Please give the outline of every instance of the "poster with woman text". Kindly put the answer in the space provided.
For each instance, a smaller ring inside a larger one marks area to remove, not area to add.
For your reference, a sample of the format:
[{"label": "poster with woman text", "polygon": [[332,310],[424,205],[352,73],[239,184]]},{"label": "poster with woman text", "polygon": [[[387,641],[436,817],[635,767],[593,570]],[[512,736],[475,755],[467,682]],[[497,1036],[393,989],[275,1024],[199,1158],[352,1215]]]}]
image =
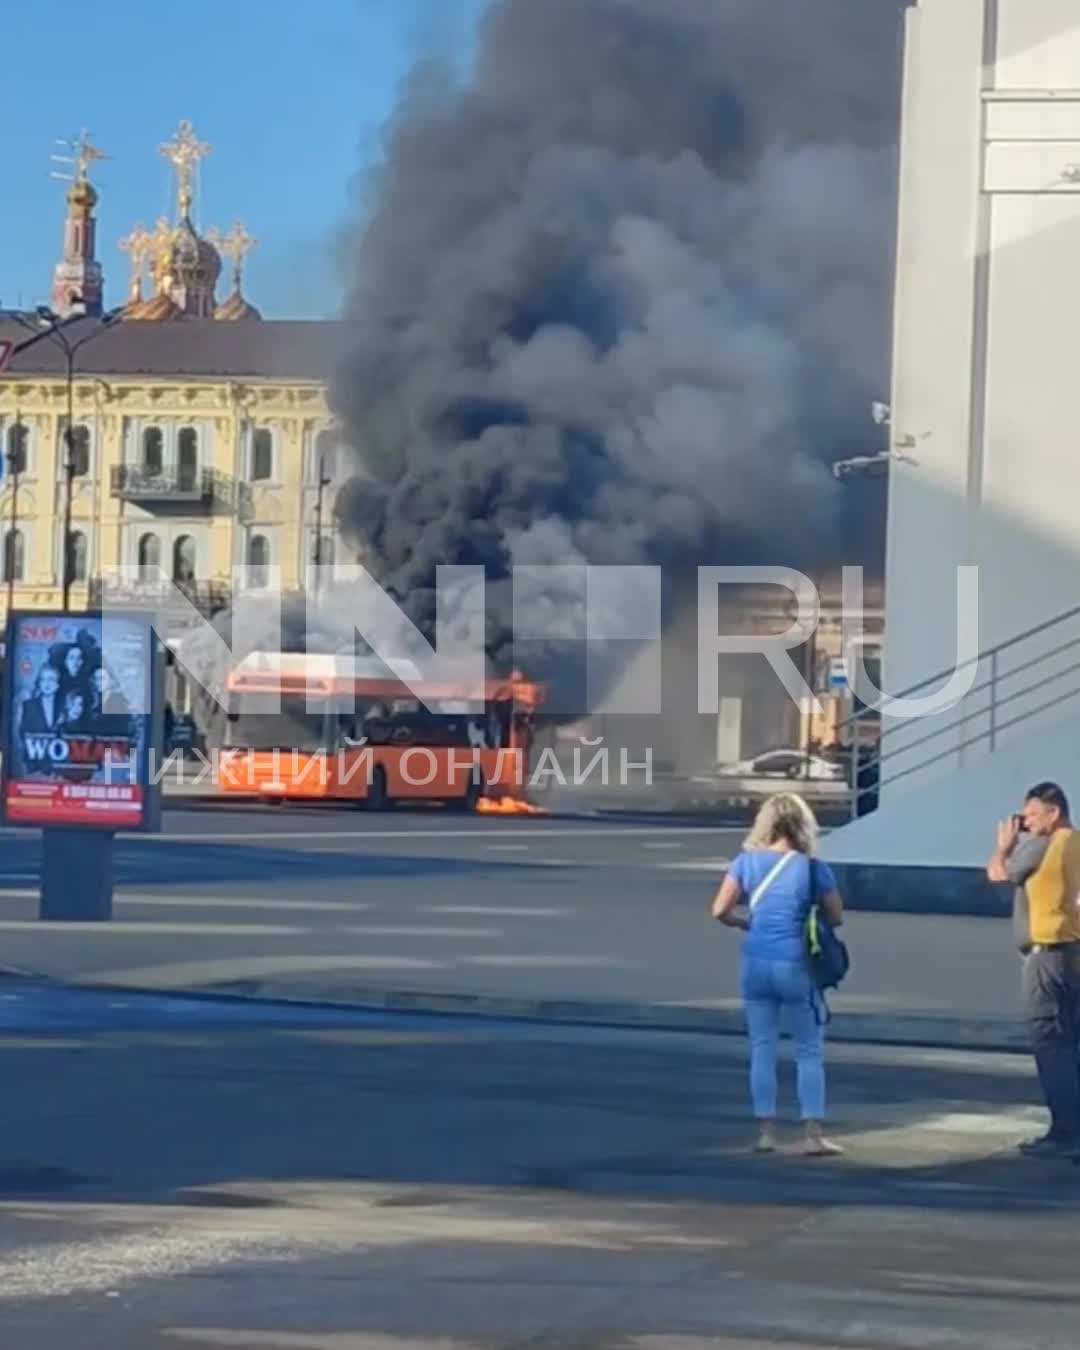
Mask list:
[{"label": "poster with woman text", "polygon": [[106,829],[141,829],[146,823],[152,719],[154,636],[145,616],[16,614],[9,624],[3,811],[8,822],[32,825],[97,825]]}]

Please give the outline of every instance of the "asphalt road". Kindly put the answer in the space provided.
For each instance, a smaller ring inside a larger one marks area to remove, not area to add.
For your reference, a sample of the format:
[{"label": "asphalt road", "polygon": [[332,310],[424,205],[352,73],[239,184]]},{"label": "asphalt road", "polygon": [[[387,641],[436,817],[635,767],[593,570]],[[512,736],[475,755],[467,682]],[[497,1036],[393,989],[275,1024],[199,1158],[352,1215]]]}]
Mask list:
[{"label": "asphalt road", "polygon": [[0,1310],[4,1343],[25,1350],[727,1350],[914,1350],[1073,1350],[1080,1283],[1074,1249],[1078,1168],[1025,1162],[1012,1149],[1039,1124],[1029,1066],[1018,1058],[836,1047],[829,1077],[835,1133],[849,1153],[827,1162],[749,1154],[742,1045],[736,1040],[534,1028],[471,1020],[336,1015],[245,1005],[90,996],[10,985],[0,1002],[0,1072],[7,1087],[0,1144]]},{"label": "asphalt road", "polygon": [[[741,833],[686,826],[593,820],[454,818],[435,811],[374,816],[355,812],[229,806],[169,810],[163,837],[119,840],[115,920],[105,925],[42,925],[35,917],[40,835],[5,831],[0,856],[0,964],[64,979],[159,988],[238,987],[318,994],[321,989],[403,990],[522,999],[630,1000],[665,1007],[735,1009],[738,938],[709,921],[708,904],[723,866],[738,849]],[[914,1014],[940,1019],[1013,1019],[1017,1006],[1017,970],[1006,923],[987,920],[855,914],[847,929],[855,964],[835,1012],[876,1017],[882,1026]]]}]

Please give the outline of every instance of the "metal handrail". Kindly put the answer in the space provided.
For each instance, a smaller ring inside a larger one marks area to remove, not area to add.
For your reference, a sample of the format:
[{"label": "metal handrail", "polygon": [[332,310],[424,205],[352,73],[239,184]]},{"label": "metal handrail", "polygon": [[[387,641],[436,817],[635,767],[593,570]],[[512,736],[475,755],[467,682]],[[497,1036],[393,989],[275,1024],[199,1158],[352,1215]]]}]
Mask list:
[{"label": "metal handrail", "polygon": [[[891,784],[922,770],[962,750],[978,744],[985,739],[985,735],[980,734],[951,747],[937,755],[901,771],[885,780],[885,784]],[[1002,729],[1021,724],[1040,713],[1060,706],[1063,702],[1080,694],[1080,686],[1057,698],[1049,700],[1033,710],[1026,712],[1006,723]],[[869,789],[863,789],[858,795],[865,795]],[[1073,668],[1080,671],[1080,664]],[[878,788],[884,784],[878,783]]]},{"label": "metal handrail", "polygon": [[[1059,645],[1020,665],[1012,667],[1003,674],[997,673],[996,664],[997,652],[990,652],[985,659],[991,660],[991,675],[980,683],[975,684],[964,696],[965,702],[976,695],[995,688],[1001,683],[1027,671],[1038,667],[1056,656],[1061,655],[1073,648],[1080,646],[1080,635]],[[896,724],[883,730],[879,738],[879,745],[890,735],[894,735],[903,729],[902,725]],[[1008,700],[997,700],[999,704]],[[982,715],[977,713],[972,716]]]},{"label": "metal handrail", "polygon": [[[999,671],[999,655],[1080,617],[1079,605],[984,651],[953,669],[942,672],[911,686],[895,698],[905,698],[949,677],[957,670],[962,670],[989,660],[991,667],[990,675],[966,693],[964,703],[979,694],[988,693],[987,704],[898,747],[885,749],[884,741],[904,728],[899,725],[883,728],[872,750],[860,745],[859,727],[888,707],[894,697],[885,697],[877,704],[863,708],[838,725],[837,734],[851,727],[851,819],[857,819],[863,798],[963,750],[988,740],[993,753],[999,734],[1052,708],[1080,693],[1079,686],[1001,724],[999,717],[1000,710],[1073,674],[1080,674],[1080,661],[1004,696],[998,695],[1001,684],[1034,669],[1044,668],[1048,662],[1080,646],[1080,635],[1003,672]],[[881,769],[887,759],[910,753],[924,745],[956,731],[984,716],[989,720],[987,728],[939,753],[883,779]],[[871,786],[860,786],[860,778],[865,774],[872,777]]]},{"label": "metal handrail", "polygon": [[[904,754],[979,717],[987,716],[991,711],[990,707],[977,709],[944,726],[940,726],[931,732],[892,751],[894,755]],[[1080,672],[1080,663],[1075,663],[1066,669],[1013,693],[993,699],[993,708],[1000,708],[1059,679],[1073,671]],[[1044,663],[1044,658],[1038,658],[1012,670],[999,677],[993,677],[974,687],[965,697],[965,702],[977,693],[995,689],[997,685],[1027,670],[1036,668]],[[1080,636],[1044,655],[1047,660],[1080,645]],[[879,748],[886,735],[884,731],[879,740]],[[896,732],[899,727],[889,728]],[[884,751],[879,756],[884,759]]]},{"label": "metal handrail", "polygon": [[[999,708],[1047,687],[1066,676],[1075,673],[1080,674],[1080,662],[1076,662],[1063,670],[1034,683],[998,701],[996,705]],[[989,709],[983,708],[956,720],[941,728],[900,751],[894,752],[894,757],[931,740],[937,739],[958,729],[969,722],[988,715]],[[986,733],[982,733],[972,741],[964,742],[959,746],[955,746],[930,760],[921,762],[922,767],[935,762],[939,759],[953,753],[960,748],[965,748],[986,738]],[[999,730],[1006,729],[1018,720],[1014,719],[1000,726]],[[1041,706],[1035,712],[1045,710],[1045,707],[1054,706],[1053,702],[1048,705]],[[1072,692],[1062,696],[1062,700],[1072,696]],[[1030,713],[1024,715],[1020,720],[1034,714]],[[917,764],[916,769],[921,766]]]},{"label": "metal handrail", "polygon": [[918,693],[950,677],[956,672],[978,664],[1016,646],[1080,616],[1080,604],[1013,637],[983,651],[957,666],[948,667],[902,690],[898,694],[885,696],[877,704],[869,705],[838,724],[836,729],[838,733],[848,726],[870,717],[887,708],[889,703]]}]

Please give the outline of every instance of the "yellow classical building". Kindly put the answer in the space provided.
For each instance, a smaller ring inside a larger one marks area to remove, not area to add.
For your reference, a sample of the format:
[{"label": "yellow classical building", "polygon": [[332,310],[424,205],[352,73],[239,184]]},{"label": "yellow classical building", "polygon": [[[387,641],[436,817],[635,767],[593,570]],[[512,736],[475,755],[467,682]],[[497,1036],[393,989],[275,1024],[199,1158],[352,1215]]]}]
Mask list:
[{"label": "yellow classical building", "polygon": [[[84,137],[78,146],[51,306],[32,313],[0,312],[0,337],[17,348],[0,375],[0,606],[60,608],[67,580],[72,609],[94,603],[102,577],[123,566],[135,596],[151,602],[166,578],[177,581],[204,613],[228,603],[234,565],[253,566],[255,581],[277,568],[283,588],[304,587],[309,566],[344,561],[332,524],[333,494],[346,468],[326,399],[325,383],[343,343],[344,324],[266,320],[242,295],[243,260],[255,242],[240,225],[226,235],[198,232],[192,222],[194,169],[207,150],[184,122],[174,139],[160,148],[176,169],[176,217],[149,231],[138,227],[123,242],[133,261],[127,305],[113,314],[103,314],[101,269],[95,257],[96,195],[87,171],[98,153]],[[216,296],[224,258],[232,261],[232,290],[221,303]]]}]

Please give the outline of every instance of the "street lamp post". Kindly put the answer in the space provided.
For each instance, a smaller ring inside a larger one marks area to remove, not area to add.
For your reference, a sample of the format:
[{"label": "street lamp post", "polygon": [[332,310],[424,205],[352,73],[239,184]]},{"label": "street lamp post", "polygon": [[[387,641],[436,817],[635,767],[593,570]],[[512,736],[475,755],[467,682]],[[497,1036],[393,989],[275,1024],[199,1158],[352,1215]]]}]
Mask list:
[{"label": "street lamp post", "polygon": [[316,505],[316,537],[314,553],[314,561],[316,569],[314,590],[318,591],[320,584],[322,553],[323,523],[323,496],[325,488],[330,485],[331,479],[326,475],[325,454],[320,452],[318,459],[318,481]]},{"label": "street lamp post", "polygon": [[29,322],[19,319],[23,326],[52,341],[64,352],[65,360],[67,416],[65,430],[64,501],[62,535],[62,610],[69,610],[73,568],[71,530],[74,481],[76,475],[73,394],[76,356],[82,347],[99,336],[121,318],[122,310],[115,310],[103,316],[98,325],[73,342],[65,331],[68,326],[84,316],[78,313],[65,321],[47,306],[39,306],[36,312],[40,324],[44,326],[44,333],[37,332]]},{"label": "street lamp post", "polygon": [[14,606],[16,546],[18,519],[18,497],[21,474],[25,468],[24,427],[21,417],[18,413],[13,428],[14,438],[9,437],[6,459],[7,469],[11,479],[12,489],[11,516],[8,536],[4,549],[4,562],[7,586],[7,613],[10,614]]}]

